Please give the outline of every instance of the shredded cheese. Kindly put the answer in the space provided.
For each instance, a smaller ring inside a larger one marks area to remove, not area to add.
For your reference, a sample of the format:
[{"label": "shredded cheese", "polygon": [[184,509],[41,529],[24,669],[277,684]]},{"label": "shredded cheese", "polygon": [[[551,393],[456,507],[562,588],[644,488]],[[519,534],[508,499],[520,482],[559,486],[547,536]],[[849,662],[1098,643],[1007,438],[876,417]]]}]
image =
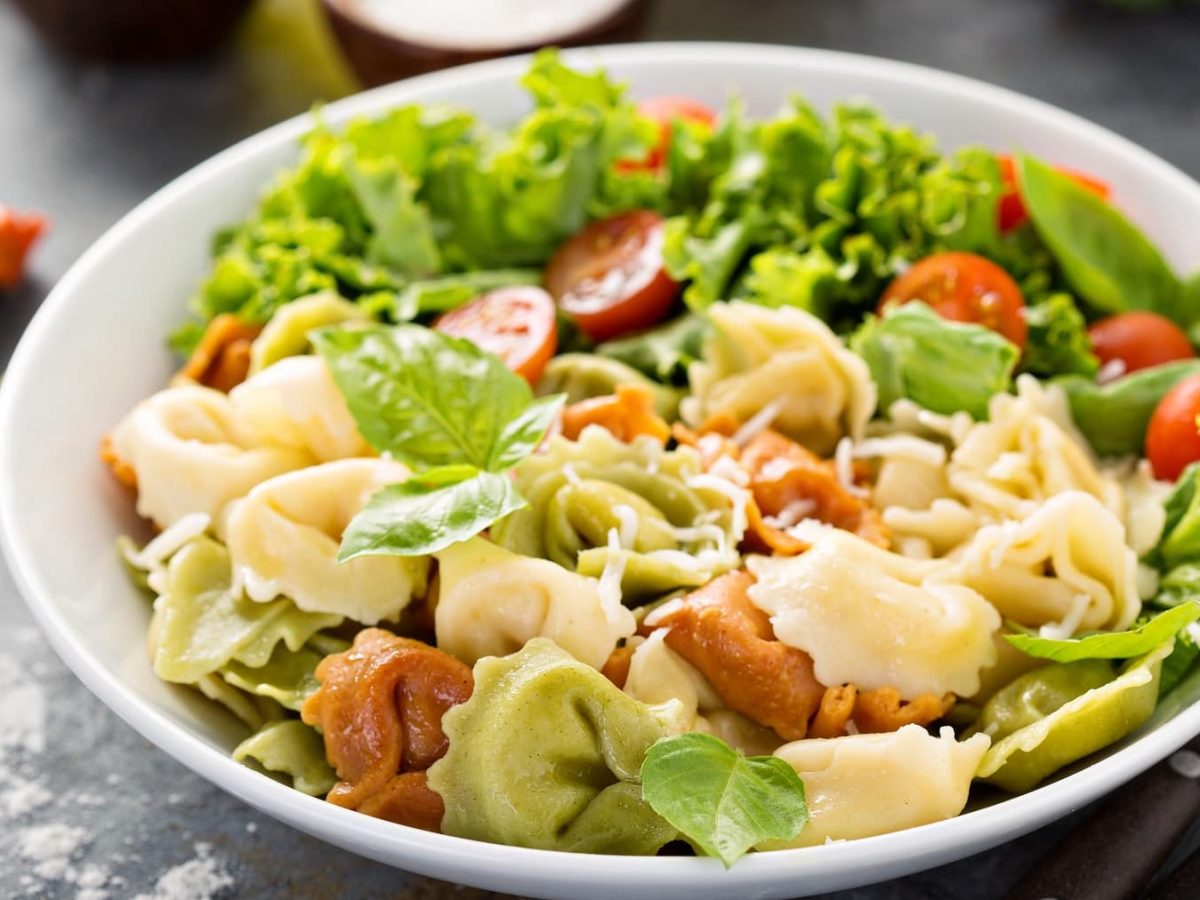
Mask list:
[{"label": "shredded cheese", "polygon": [[578,474],[571,463],[567,463],[562,466],[562,471],[567,483],[573,486],[577,486],[582,483]]},{"label": "shredded cheese", "polygon": [[1096,375],[1096,381],[1100,384],[1105,384],[1115,380],[1126,374],[1127,368],[1125,361],[1119,358],[1113,358],[1101,366]]},{"label": "shredded cheese", "polygon": [[623,611],[622,600],[623,595],[621,584],[626,566],[627,552],[623,549],[617,528],[611,528],[608,533],[608,546],[609,553],[603,570],[598,581],[598,593],[607,618],[615,622]]},{"label": "shredded cheese", "polygon": [[839,441],[835,450],[834,460],[836,473],[838,480],[849,493],[859,496],[865,496],[866,492],[855,483],[853,466],[854,452],[854,443],[848,435]]},{"label": "shredded cheese", "polygon": [[192,539],[201,535],[207,531],[211,523],[211,518],[207,513],[195,512],[182,517],[146,544],[140,551],[127,554],[126,558],[131,565],[144,570],[153,570],[159,567],[185,544]]},{"label": "shredded cheese", "polygon": [[777,529],[785,530],[812,516],[817,508],[816,501],[810,498],[800,498],[790,502],[775,516],[767,516],[762,520],[768,525]]},{"label": "shredded cheese", "polygon": [[688,478],[686,482],[687,486],[694,489],[707,489],[721,494],[729,500],[731,506],[730,519],[730,531],[734,543],[740,543],[748,527],[747,507],[750,499],[750,494],[746,489],[725,478],[710,471]]},{"label": "shredded cheese", "polygon": [[857,443],[853,449],[853,457],[863,459],[867,458],[888,457],[906,459],[926,463],[932,466],[940,466],[946,463],[947,455],[945,447],[941,444],[910,435],[894,435],[886,437],[867,438]]},{"label": "shredded cheese", "polygon": [[612,511],[619,521],[619,544],[622,549],[633,549],[636,541],[639,523],[636,511],[631,507],[625,504],[617,504],[612,507]]},{"label": "shredded cheese", "polygon": [[786,404],[784,398],[779,397],[764,406],[741,426],[732,437],[732,441],[738,448],[743,448],[771,425]]},{"label": "shredded cheese", "polygon": [[1077,631],[1090,606],[1090,597],[1085,594],[1078,594],[1073,598],[1071,606],[1061,622],[1044,624],[1038,631],[1040,637],[1059,640],[1071,638]]}]

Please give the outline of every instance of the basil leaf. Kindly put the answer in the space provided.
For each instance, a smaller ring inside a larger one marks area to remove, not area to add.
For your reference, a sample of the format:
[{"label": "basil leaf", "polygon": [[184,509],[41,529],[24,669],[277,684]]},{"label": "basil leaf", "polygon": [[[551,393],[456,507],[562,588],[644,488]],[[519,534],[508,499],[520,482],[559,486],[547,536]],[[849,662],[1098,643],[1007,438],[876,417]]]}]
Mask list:
[{"label": "basil leaf", "polygon": [[790,840],[800,833],[808,819],[803,782],[793,768],[778,757],[745,757],[712,735],[693,732],[662,738],[648,749],[641,771],[643,797],[654,810],[706,854],[720,858],[727,867],[755,845],[767,839]]},{"label": "basil leaf", "polygon": [[413,325],[364,329],[324,329],[314,334],[314,344],[327,363],[363,436],[378,451],[387,452],[415,468],[461,465],[492,472],[511,467],[537,446],[561,404],[562,397],[547,397],[534,401],[529,385],[495,357],[465,340]]},{"label": "basil leaf", "polygon": [[990,397],[1009,390],[1013,370],[1020,354],[1017,347],[995,332],[978,325],[951,322],[941,318],[923,303],[913,302],[892,310],[882,318],[870,317],[850,339],[850,348],[866,361],[879,392],[879,409],[886,410],[898,399],[909,398],[928,410],[948,414],[964,409],[976,419],[986,419]]},{"label": "basil leaf", "polygon": [[1185,328],[1196,319],[1196,311],[1184,304],[1184,292],[1180,281],[1145,235],[1113,206],[1052,167],[1025,155],[1018,160],[1022,199],[1039,234],[1055,256],[1069,285],[1080,297],[1101,311],[1113,313],[1140,308],[1160,313]]},{"label": "basil leaf", "polygon": [[1141,455],[1148,423],[1160,400],[1178,382],[1189,375],[1200,372],[1200,361],[1186,360],[1165,364],[1134,372],[1102,385],[1090,378],[1076,375],[1055,378],[1052,383],[1061,386],[1067,394],[1073,420],[1099,456]]},{"label": "basil leaf", "polygon": [[1087,659],[1127,659],[1142,655],[1171,639],[1183,628],[1200,617],[1200,602],[1187,602],[1165,611],[1137,627],[1126,631],[1097,633],[1078,639],[1051,639],[1028,634],[1005,635],[1005,639],[1015,647],[1030,656],[1060,662],[1070,662]]},{"label": "basil leaf", "polygon": [[360,556],[375,555],[418,556],[428,555],[476,535],[504,516],[528,505],[507,475],[475,470],[468,466],[449,466],[429,470],[402,483],[389,486],[373,495],[363,509],[352,519],[344,533],[337,562],[345,562]]}]

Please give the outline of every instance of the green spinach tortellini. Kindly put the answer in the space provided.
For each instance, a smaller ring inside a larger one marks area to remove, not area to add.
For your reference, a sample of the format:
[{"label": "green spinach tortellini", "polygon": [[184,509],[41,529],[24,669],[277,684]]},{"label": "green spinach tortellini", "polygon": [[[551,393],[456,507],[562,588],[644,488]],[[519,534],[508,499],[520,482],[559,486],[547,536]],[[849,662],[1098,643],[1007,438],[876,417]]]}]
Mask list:
[{"label": "green spinach tortellini", "polygon": [[697,587],[740,563],[736,548],[744,530],[744,501],[730,495],[739,488],[727,482],[723,491],[713,476],[701,475],[699,458],[690,447],[667,451],[648,437],[625,444],[600,427],[587,427],[577,441],[553,438],[547,452],[527,457],[515,470],[518,488],[530,504],[493,526],[492,537],[499,545],[522,555],[546,558],[586,576],[600,577],[616,555],[622,565],[621,589],[626,600],[643,600],[683,587]]},{"label": "green spinach tortellini", "polygon": [[534,638],[518,654],[481,659],[474,668],[475,688],[470,700],[446,712],[442,724],[449,741],[449,752],[429,769],[428,784],[444,800],[443,832],[461,837],[532,848],[612,854],[652,854],[677,835],[675,829],[650,808],[641,797],[639,773],[647,749],[674,728],[679,704],[652,708],[624,694],[596,670],[578,661],[546,638]]},{"label": "green spinach tortellini", "polygon": [[1109,660],[1091,659],[1048,665],[1024,674],[996,693],[987,703],[971,732],[988,734],[993,740],[977,771],[977,777],[1015,793],[1029,790],[1055,771],[1117,741],[1146,722],[1156,705],[1162,660],[1170,653],[1174,642],[1167,642],[1139,659],[1129,661],[1117,671]]},{"label": "green spinach tortellini", "polygon": [[538,395],[564,393],[569,404],[596,397],[613,394],[620,384],[638,384],[650,389],[657,414],[669,421],[676,419],[681,396],[680,392],[651,380],[636,369],[619,360],[585,353],[567,353],[551,359],[536,386]]},{"label": "green spinach tortellini", "polygon": [[313,796],[325,796],[338,779],[326,760],[322,738],[315,729],[296,719],[289,719],[267,723],[235,748],[231,756],[240,763],[251,759],[267,771],[289,780],[295,789]]}]

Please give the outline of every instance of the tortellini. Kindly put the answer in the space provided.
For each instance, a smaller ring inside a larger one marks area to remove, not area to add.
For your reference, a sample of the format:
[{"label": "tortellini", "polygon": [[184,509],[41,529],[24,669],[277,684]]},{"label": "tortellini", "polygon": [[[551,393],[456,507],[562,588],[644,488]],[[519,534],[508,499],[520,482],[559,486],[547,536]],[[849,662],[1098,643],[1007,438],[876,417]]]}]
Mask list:
[{"label": "tortellini", "polygon": [[701,472],[698,455],[689,447],[666,452],[651,438],[639,438],[626,445],[601,428],[588,426],[577,441],[552,438],[547,451],[526,458],[515,470],[517,485],[530,506],[511,514],[491,529],[495,542],[519,554],[546,558],[583,574],[599,577],[612,566],[618,566],[625,597],[649,598],[680,587],[696,587],[738,564],[737,544],[745,530],[746,491]]},{"label": "tortellini", "polygon": [[1137,557],[1125,542],[1125,526],[1091,494],[1070,490],[1049,499],[1025,520],[985,526],[970,539],[955,569],[955,579],[977,590],[1007,618],[1032,627],[1056,623],[1065,638],[1081,630],[1126,629],[1142,608],[1137,589]]},{"label": "tortellini", "polygon": [[291,719],[272,722],[265,725],[237,746],[232,753],[233,758],[241,763],[251,759],[265,770],[288,777],[295,789],[312,796],[324,796],[336,782],[336,775],[326,761],[321,737],[314,729],[298,720]]},{"label": "tortellini", "polygon": [[770,615],[776,638],[811,655],[817,680],[826,685],[852,683],[865,690],[894,686],[905,700],[929,693],[970,696],[980,688],[980,671],[997,661],[992,636],[1002,623],[996,610],[972,589],[930,577],[943,570],[940,563],[909,559],[880,549],[847,532],[816,525],[803,536],[812,543],[811,549],[796,558],[750,557],[748,567],[758,580],[748,591],[751,602]]},{"label": "tortellini", "polygon": [[618,360],[587,353],[566,353],[551,359],[537,383],[536,390],[539,395],[564,393],[568,404],[614,393],[618,385],[633,384],[645,386],[653,394],[655,411],[667,421],[676,419],[680,400],[680,392],[653,381],[637,370]]},{"label": "tortellini", "polygon": [[309,335],[314,329],[354,321],[369,321],[370,317],[361,307],[332,293],[320,293],[292,301],[278,308],[251,345],[249,373],[252,376],[282,359],[306,353],[310,347]]},{"label": "tortellini", "polygon": [[1116,481],[1100,472],[1083,439],[1071,424],[1064,396],[1058,388],[1043,388],[1031,375],[1018,379],[1018,395],[998,394],[989,403],[989,421],[974,424],[951,455],[947,475],[950,486],[970,504],[998,518],[1022,518],[1032,513],[1042,502],[1063,491],[1076,490],[1090,493],[1116,516],[1124,518],[1124,498]]},{"label": "tortellini", "polygon": [[324,360],[316,356],[295,356],[280,360],[236,387],[228,395],[243,432],[257,443],[283,446],[306,452],[319,462],[373,455],[373,451],[361,434]]},{"label": "tortellini", "polygon": [[368,625],[387,619],[396,619],[413,597],[424,591],[429,562],[424,558],[383,555],[362,556],[341,564],[337,562],[338,545],[348,524],[373,494],[390,484],[404,481],[410,472],[402,464],[382,459],[348,459],[307,468],[263,482],[231,508],[224,531],[232,560],[235,586],[254,601],[267,602],[286,595],[302,610],[335,614]]},{"label": "tortellini", "polygon": [[532,848],[599,853],[653,854],[677,833],[642,800],[639,773],[647,749],[668,731],[657,712],[623,693],[596,670],[581,663],[548,639],[536,638],[508,657],[482,659],[474,668],[475,691],[468,701],[446,712],[441,723],[449,739],[449,750],[428,772],[428,784],[444,800],[443,832],[461,837]]},{"label": "tortellini", "polygon": [[280,646],[297,653],[322,630],[341,625],[342,615],[299,611],[290,600],[280,598],[268,603],[255,603],[231,588],[230,555],[222,545],[208,537],[197,537],[173,555],[167,565],[163,590],[156,602],[149,635],[150,652],[155,673],[165,680],[190,685],[234,662],[254,670],[267,665]]},{"label": "tortellini", "polygon": [[546,637],[590,667],[601,668],[620,639],[633,635],[636,625],[632,612],[617,603],[604,601],[597,580],[571,572],[549,561],[515,554],[482,538],[474,538],[436,553],[439,564],[439,595],[435,612],[435,628],[438,647],[471,665],[484,656],[500,656],[515,652],[535,637]]},{"label": "tortellini", "polygon": [[311,464],[312,456],[302,448],[274,445],[259,440],[244,428],[230,399],[221,392],[201,386],[186,385],[163,390],[138,404],[112,432],[112,450],[137,475],[137,512],[164,529],[190,513],[203,513],[217,519],[229,502],[241,496],[257,484],[276,475]]},{"label": "tortellini", "polygon": [[1171,651],[1174,642],[1167,642],[1139,659],[1128,661],[1117,675],[1108,660],[1089,660],[1052,664],[1027,673],[996,693],[986,704],[973,730],[991,737],[993,745],[981,761],[977,776],[1012,792],[1027,791],[1058,769],[1118,740],[1148,721],[1156,705],[1162,661]]},{"label": "tortellini", "polygon": [[770,405],[776,409],[770,426],[822,455],[828,455],[842,436],[860,437],[876,406],[876,390],[865,361],[847,349],[823,321],[795,307],[771,309],[740,301],[714,304],[708,312],[716,332],[704,347],[704,361],[689,367],[689,380],[694,396],[685,400],[681,409],[688,423],[698,425],[713,416],[728,415],[742,423]]},{"label": "tortellini", "polygon": [[773,843],[763,849],[811,846],[830,840],[855,839],[923,825],[959,815],[966,803],[971,780],[990,743],[981,733],[959,743],[948,726],[935,738],[919,725],[907,725],[892,733],[794,741],[779,748],[774,755],[789,763],[804,781],[809,820],[799,836],[789,843]]}]

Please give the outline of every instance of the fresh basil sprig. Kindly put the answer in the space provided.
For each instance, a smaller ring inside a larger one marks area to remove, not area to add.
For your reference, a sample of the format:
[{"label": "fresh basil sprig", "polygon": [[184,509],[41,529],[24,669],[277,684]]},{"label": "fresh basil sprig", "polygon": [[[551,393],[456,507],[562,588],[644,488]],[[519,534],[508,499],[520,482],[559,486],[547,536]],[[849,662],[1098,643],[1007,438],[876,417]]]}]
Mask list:
[{"label": "fresh basil sprig", "polygon": [[479,533],[503,516],[527,504],[505,473],[537,448],[563,401],[562,395],[534,399],[530,386],[495,357],[467,341],[414,325],[389,327],[325,329],[314,334],[313,344],[325,360],[361,433],[375,449],[401,460],[417,472],[412,478],[376,493],[346,528],[338,558],[341,563],[362,555],[426,555]]},{"label": "fresh basil sprig", "polygon": [[718,857],[727,867],[763,840],[790,840],[799,834],[809,819],[803,784],[795,770],[783,760],[772,756],[745,757],[717,737],[695,732],[665,737],[649,748],[641,770],[643,798],[654,810],[706,855]]},{"label": "fresh basil sprig", "polygon": [[1020,633],[1005,636],[1006,640],[1015,647],[1028,655],[1057,662],[1070,662],[1087,659],[1127,659],[1140,656],[1168,641],[1182,629],[1200,617],[1200,602],[1186,602],[1161,613],[1135,628],[1118,632],[1103,632],[1076,639],[1055,639]]}]

